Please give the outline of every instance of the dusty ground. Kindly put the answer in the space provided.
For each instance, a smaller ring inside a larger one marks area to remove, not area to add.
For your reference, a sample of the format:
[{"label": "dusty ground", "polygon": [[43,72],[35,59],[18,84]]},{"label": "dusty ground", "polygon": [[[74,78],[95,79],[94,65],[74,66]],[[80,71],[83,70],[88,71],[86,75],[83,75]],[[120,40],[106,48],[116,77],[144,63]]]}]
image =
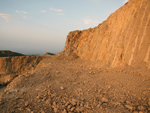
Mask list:
[{"label": "dusty ground", "polygon": [[3,113],[71,113],[75,112],[92,113],[128,113],[132,112],[137,113],[150,113],[150,70],[145,70],[129,68],[120,69],[100,68],[99,64],[95,62],[86,61],[79,59],[70,58],[59,56],[48,56],[42,60],[33,72],[29,73],[20,75],[13,80],[7,87],[4,91],[0,93],[0,112]]}]

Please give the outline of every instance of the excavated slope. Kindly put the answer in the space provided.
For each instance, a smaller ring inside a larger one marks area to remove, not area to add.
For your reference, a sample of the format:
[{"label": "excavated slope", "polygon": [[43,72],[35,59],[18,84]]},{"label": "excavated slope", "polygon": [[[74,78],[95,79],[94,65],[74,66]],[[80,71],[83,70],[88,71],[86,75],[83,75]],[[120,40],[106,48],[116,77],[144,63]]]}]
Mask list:
[{"label": "excavated slope", "polygon": [[30,72],[35,69],[35,68],[38,64],[44,57],[45,56],[41,56],[35,55],[37,56],[20,56],[10,57],[6,57],[0,58],[0,85],[4,85],[7,84],[17,76],[20,74],[22,74]]},{"label": "excavated slope", "polygon": [[99,63],[103,66],[120,67],[128,66],[132,66],[138,68],[150,68],[150,0],[129,0],[129,2],[127,3],[119,9],[114,13],[110,15],[108,19],[101,24],[100,24],[96,27],[81,31],[75,31],[71,32],[68,34],[65,47],[62,53],[63,53],[68,56],[72,54],[74,54],[78,56],[83,59],[100,62]]}]

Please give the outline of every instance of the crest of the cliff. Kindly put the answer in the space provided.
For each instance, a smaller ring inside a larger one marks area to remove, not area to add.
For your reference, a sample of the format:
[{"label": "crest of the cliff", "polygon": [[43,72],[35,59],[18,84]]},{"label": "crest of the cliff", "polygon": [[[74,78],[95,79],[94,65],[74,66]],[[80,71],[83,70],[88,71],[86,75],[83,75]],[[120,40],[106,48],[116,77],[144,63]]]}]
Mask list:
[{"label": "crest of the cliff", "polygon": [[71,32],[68,34],[65,47],[62,53],[68,56],[72,54],[74,54],[78,56],[83,59],[94,61],[98,62],[104,66],[118,67],[119,66],[123,67],[124,66],[128,66],[150,68],[150,0],[130,0],[130,1],[108,17],[108,19],[101,24],[94,28],[81,31],[75,31]]}]

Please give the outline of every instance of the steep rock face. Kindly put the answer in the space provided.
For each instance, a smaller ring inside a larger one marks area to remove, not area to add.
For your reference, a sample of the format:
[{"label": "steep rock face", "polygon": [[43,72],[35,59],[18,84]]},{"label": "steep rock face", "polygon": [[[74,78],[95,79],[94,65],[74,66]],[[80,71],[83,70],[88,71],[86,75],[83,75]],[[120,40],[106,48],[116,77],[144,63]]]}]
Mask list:
[{"label": "steep rock face", "polygon": [[99,62],[102,66],[120,67],[127,66],[132,66],[141,68],[142,67],[146,68],[144,67],[150,68],[150,0],[129,0],[129,2],[127,3],[115,12],[110,15],[107,20],[100,24],[96,27],[81,31],[73,31],[68,34],[65,47],[62,53],[66,55],[74,54],[78,56],[83,59],[95,61]]}]

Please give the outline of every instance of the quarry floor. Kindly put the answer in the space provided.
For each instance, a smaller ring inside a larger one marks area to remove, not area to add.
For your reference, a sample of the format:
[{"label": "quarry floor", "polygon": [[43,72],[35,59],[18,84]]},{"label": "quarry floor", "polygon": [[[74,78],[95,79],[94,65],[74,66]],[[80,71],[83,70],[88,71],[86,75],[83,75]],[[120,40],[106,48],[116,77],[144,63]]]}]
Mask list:
[{"label": "quarry floor", "polygon": [[131,68],[127,67],[122,69],[118,68],[110,69],[112,68],[101,68],[98,63],[79,59],[75,59],[72,57],[52,56],[48,56],[40,62],[34,71],[24,74],[17,76],[12,82],[8,84],[6,89],[0,93],[0,113],[75,113],[132,113],[130,112],[139,113],[150,113],[150,70],[138,69]]}]

